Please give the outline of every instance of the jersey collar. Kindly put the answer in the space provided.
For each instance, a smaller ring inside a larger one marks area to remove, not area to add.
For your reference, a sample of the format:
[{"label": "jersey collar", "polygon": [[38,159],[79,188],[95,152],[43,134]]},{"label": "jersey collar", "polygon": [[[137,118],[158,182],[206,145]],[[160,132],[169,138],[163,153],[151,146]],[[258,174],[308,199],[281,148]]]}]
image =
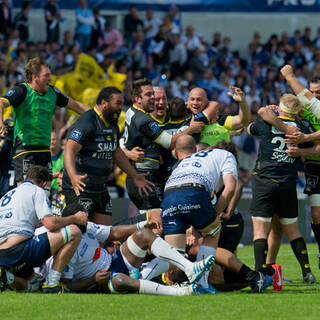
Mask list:
[{"label": "jersey collar", "polygon": [[95,106],[94,108],[93,108],[96,113],[103,122],[106,127],[110,126],[109,125],[109,124],[103,117],[97,109]]},{"label": "jersey collar", "polygon": [[279,116],[277,117],[284,120],[288,120],[295,121],[295,119],[290,117],[283,116]]},{"label": "jersey collar", "polygon": [[147,112],[141,108],[136,106],[136,105],[133,104],[132,107],[148,115],[149,115],[151,114]]}]

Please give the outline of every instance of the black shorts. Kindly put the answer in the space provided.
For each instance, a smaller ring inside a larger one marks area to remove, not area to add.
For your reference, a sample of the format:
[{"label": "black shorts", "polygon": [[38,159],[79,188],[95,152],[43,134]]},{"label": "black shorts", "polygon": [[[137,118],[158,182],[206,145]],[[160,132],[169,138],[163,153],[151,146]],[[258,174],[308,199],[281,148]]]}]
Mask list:
[{"label": "black shorts", "polygon": [[107,190],[99,193],[83,192],[80,193],[80,196],[76,196],[76,195],[73,189],[66,189],[62,191],[65,196],[66,205],[75,203],[79,203],[83,205],[87,212],[90,218],[95,212],[98,213],[112,216],[112,204],[110,196]]},{"label": "black shorts", "polygon": [[51,158],[50,147],[42,147],[32,146],[24,147],[20,142],[14,147],[13,165],[15,173],[15,181],[23,181],[27,172],[29,168],[35,165],[43,166],[47,168],[52,179],[52,169]]},{"label": "black shorts", "polygon": [[271,218],[276,212],[280,218],[294,218],[298,217],[298,204],[296,188],[296,182],[295,180],[284,183],[280,183],[273,180],[269,178],[262,178],[255,174],[252,179],[252,200],[250,210],[251,215],[254,217],[258,217]]},{"label": "black shorts", "polygon": [[320,162],[319,164],[313,163],[306,163],[305,168],[306,188],[305,186],[304,192],[308,195],[316,194],[320,194]]},{"label": "black shorts", "polygon": [[163,185],[161,181],[161,175],[159,170],[145,170],[147,171],[140,170],[136,170],[140,173],[150,172],[145,178],[150,181],[154,184],[153,191],[148,191],[148,195],[142,192],[142,194],[140,197],[137,187],[131,178],[127,175],[126,184],[127,190],[129,197],[131,200],[139,210],[146,210],[154,208],[159,208],[163,197]]},{"label": "black shorts", "polygon": [[244,222],[241,214],[237,209],[236,212],[232,215],[231,219],[222,222],[221,226],[221,230],[218,245],[218,247],[228,250],[233,253],[235,252],[240,242],[244,229]]}]

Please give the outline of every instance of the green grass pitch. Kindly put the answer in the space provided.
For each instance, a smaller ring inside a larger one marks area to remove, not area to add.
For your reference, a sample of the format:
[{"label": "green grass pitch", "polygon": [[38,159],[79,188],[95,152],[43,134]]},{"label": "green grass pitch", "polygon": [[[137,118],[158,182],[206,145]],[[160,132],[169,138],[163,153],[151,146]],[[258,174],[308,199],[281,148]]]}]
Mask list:
[{"label": "green grass pitch", "polygon": [[[181,319],[185,320],[204,319],[291,319],[320,319],[320,305],[319,300],[320,284],[309,285],[303,284],[300,269],[289,245],[283,245],[280,251],[278,261],[282,266],[284,278],[293,282],[285,282],[282,292],[274,292],[269,288],[264,294],[249,294],[247,289],[238,292],[224,293],[210,296],[206,295],[186,297],[174,297],[131,295],[113,295],[61,294],[46,295],[40,294],[18,294],[11,292],[0,293],[0,320],[12,320],[17,319],[21,320],[38,319],[54,320],[83,319],[105,319],[110,320],[135,319],[139,320],[146,319]],[[313,272],[320,283],[320,272],[318,268],[317,247],[313,244],[308,246],[310,261]],[[246,264],[253,266],[253,246],[247,246],[238,250],[238,256]]]}]

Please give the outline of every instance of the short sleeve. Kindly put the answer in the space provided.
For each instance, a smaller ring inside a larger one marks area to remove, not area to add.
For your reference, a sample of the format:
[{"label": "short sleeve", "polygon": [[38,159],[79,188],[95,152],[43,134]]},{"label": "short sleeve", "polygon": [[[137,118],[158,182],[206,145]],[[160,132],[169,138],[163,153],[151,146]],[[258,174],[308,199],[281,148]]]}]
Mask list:
[{"label": "short sleeve", "polygon": [[73,140],[82,145],[86,144],[86,141],[95,133],[95,129],[92,123],[92,119],[90,119],[87,117],[81,116],[75,123],[72,127],[69,134],[68,139],[69,139]]},{"label": "short sleeve", "polygon": [[25,85],[21,84],[14,87],[14,88],[10,90],[4,95],[1,97],[3,98],[7,100],[8,100],[9,104],[15,107],[19,106],[23,101],[25,98],[27,93],[27,89]]},{"label": "short sleeve", "polygon": [[54,91],[56,95],[57,100],[56,101],[56,105],[60,107],[64,107],[68,105],[69,101],[69,97],[64,94],[58,89],[56,87],[52,87],[52,88]]},{"label": "short sleeve", "polygon": [[229,174],[233,174],[234,178],[237,179],[238,179],[238,177],[237,164],[234,156],[229,151],[223,163],[222,168],[222,176],[224,177]]},{"label": "short sleeve", "polygon": [[92,223],[90,223],[90,230],[94,230],[97,240],[101,243],[105,242],[109,237],[111,229],[111,227],[109,226],[100,225]]},{"label": "short sleeve", "polygon": [[152,140],[154,141],[158,139],[161,134],[163,133],[163,129],[159,126],[157,122],[153,120],[146,122],[145,125],[141,126],[141,132]]},{"label": "short sleeve", "polygon": [[37,187],[35,195],[34,203],[35,207],[36,214],[39,219],[40,220],[45,217],[48,216],[52,216],[52,213],[49,200],[44,189]]}]

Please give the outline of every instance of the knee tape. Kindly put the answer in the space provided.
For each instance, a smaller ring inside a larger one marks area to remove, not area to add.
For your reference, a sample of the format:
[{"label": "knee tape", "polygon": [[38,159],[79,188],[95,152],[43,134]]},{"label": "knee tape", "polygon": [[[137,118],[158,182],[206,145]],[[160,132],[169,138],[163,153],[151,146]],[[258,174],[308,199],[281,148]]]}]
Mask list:
[{"label": "knee tape", "polygon": [[64,244],[65,244],[71,241],[71,237],[72,237],[70,226],[66,226],[62,228],[61,229],[61,233],[63,238]]},{"label": "knee tape", "polygon": [[134,241],[132,235],[127,239],[127,246],[130,252],[137,257],[142,258],[144,258],[146,256],[147,250],[144,250],[139,247]]},{"label": "knee tape", "polygon": [[272,217],[259,217],[253,216],[252,218],[265,222],[267,222],[271,223],[272,219]]},{"label": "knee tape", "polygon": [[298,219],[297,217],[293,218],[282,218],[280,219],[280,223],[283,224],[288,225],[296,222]]}]

